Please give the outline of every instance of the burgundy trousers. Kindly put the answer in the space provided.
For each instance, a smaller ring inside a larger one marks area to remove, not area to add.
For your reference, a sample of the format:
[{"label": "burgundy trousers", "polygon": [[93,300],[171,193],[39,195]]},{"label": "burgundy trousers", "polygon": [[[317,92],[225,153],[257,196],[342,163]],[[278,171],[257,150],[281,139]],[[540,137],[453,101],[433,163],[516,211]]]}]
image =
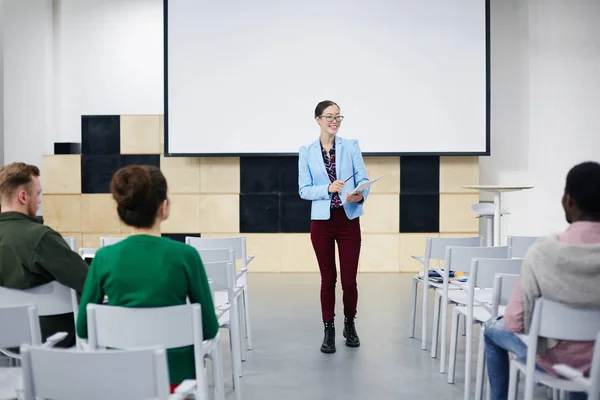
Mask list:
[{"label": "burgundy trousers", "polygon": [[321,290],[320,295],[323,321],[333,320],[335,316],[335,305],[337,274],[335,254],[335,243],[337,242],[339,253],[341,281],[343,292],[344,315],[348,318],[355,318],[358,300],[357,279],[358,264],[361,244],[361,234],[359,218],[348,220],[344,208],[331,209],[331,216],[329,220],[312,220],[311,225],[311,240],[320,269],[321,279]]}]

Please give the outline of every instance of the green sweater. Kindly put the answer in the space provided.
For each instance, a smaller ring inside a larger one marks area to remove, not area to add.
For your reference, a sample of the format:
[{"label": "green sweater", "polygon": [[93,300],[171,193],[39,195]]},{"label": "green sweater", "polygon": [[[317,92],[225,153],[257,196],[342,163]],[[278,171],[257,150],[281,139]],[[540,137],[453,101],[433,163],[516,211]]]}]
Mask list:
[{"label": "green sweater", "polygon": [[[106,294],[110,305],[125,307],[160,307],[186,304],[188,296],[191,303],[201,304],[204,339],[210,339],[216,337],[219,327],[205,270],[197,250],[184,244],[166,238],[144,235],[134,235],[116,244],[99,249],[92,262],[83,291],[77,321],[77,335],[82,338],[88,338],[86,308],[88,303],[101,304]],[[177,384],[186,379],[195,379],[194,355],[192,346],[167,350],[170,380],[171,384]]]}]

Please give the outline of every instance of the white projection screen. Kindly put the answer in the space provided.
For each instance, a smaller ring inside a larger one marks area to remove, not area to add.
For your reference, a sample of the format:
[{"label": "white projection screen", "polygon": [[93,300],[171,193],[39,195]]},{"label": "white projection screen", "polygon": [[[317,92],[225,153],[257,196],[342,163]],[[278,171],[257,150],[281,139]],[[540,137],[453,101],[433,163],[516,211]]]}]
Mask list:
[{"label": "white projection screen", "polygon": [[296,155],[300,147],[318,139],[319,128],[314,119],[314,108],[320,100],[332,100],[339,104],[344,120],[338,135],[358,139],[364,155],[488,155],[490,139],[489,119],[489,0],[254,0],[248,1],[164,0],[165,60],[165,155]]}]

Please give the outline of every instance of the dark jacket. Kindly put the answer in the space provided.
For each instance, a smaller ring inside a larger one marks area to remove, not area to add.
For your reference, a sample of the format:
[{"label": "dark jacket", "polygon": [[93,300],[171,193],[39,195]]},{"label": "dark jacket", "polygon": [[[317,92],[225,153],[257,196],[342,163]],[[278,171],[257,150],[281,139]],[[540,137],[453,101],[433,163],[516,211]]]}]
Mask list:
[{"label": "dark jacket", "polygon": [[[29,289],[51,282],[55,280],[64,285],[74,289],[81,293],[87,276],[88,266],[77,253],[71,250],[61,235],[52,229],[40,223],[37,219],[17,212],[0,213],[0,286],[15,289]],[[61,345],[72,345],[74,341],[74,325],[73,314],[62,315],[40,318],[43,339],[59,331],[65,331],[69,333],[69,337],[63,341]]]}]

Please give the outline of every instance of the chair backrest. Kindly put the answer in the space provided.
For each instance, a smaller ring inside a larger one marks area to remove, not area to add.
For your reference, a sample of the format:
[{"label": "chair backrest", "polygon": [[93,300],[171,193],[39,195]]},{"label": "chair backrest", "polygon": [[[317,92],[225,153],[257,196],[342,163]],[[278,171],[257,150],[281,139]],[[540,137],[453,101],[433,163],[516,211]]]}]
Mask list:
[{"label": "chair backrest", "polygon": [[235,263],[235,257],[233,249],[229,248],[225,248],[221,249],[197,249],[200,255],[201,259],[203,263],[210,263],[226,261],[230,261]]},{"label": "chair backrest", "polygon": [[482,247],[484,238],[481,236],[473,236],[475,237],[455,238],[427,238],[426,247],[424,258],[426,260],[444,260],[446,255],[446,248],[449,246],[474,247]]},{"label": "chair backrest", "polygon": [[512,274],[505,274],[499,273],[495,274],[493,288],[492,307],[492,311],[491,313],[494,317],[498,315],[498,310],[500,306],[506,306],[508,303],[520,275]]},{"label": "chair backrest", "polygon": [[165,400],[169,399],[169,378],[165,351],[161,349],[110,350],[95,352],[83,352],[71,350],[44,348],[25,345],[21,347],[23,375],[23,394],[25,400],[33,400],[37,398],[45,398],[59,400],[75,400],[88,399],[93,400],[120,399],[143,400],[150,399]]},{"label": "chair backrest", "polygon": [[524,236],[507,236],[507,246],[511,248],[510,258],[523,258],[526,254],[530,247],[537,241],[538,237]]},{"label": "chair backrest", "polygon": [[76,241],[75,237],[63,237],[63,238],[65,241],[73,251],[77,251],[76,248]]},{"label": "chair backrest", "polygon": [[100,237],[100,247],[103,247],[112,245],[124,240],[124,238],[118,237]]},{"label": "chair backrest", "polygon": [[30,344],[41,345],[41,337],[39,319],[35,305],[24,305],[4,306],[0,306],[0,348],[5,348],[18,347],[24,344]]},{"label": "chair backrest", "polygon": [[235,260],[241,260],[243,266],[246,266],[247,260],[246,237],[215,238],[187,237],[186,236],[185,243],[199,250],[222,249],[233,249]]},{"label": "chair backrest", "polygon": [[193,345],[202,346],[203,337],[201,313],[201,308],[199,304],[190,304],[166,307],[148,308],[141,308],[121,307],[93,304],[87,304],[88,341],[91,348],[108,347],[120,349],[129,349],[138,347],[159,346],[168,349]]},{"label": "chair backrest", "polygon": [[[235,272],[235,264],[231,261],[219,261],[217,262],[205,262],[204,265],[208,278],[212,281],[212,286],[214,291],[227,290],[229,302],[233,301],[234,291],[236,287]],[[233,253],[232,249],[227,251]]]},{"label": "chair backrest", "polygon": [[598,400],[600,397],[600,331],[596,338],[590,373],[590,386],[588,392],[589,393],[588,400]]},{"label": "chair backrest", "polygon": [[530,330],[530,336],[540,336],[553,339],[579,341],[590,341],[595,340],[596,336],[600,330],[600,309],[587,309],[574,307],[544,298],[538,298],[535,303]]},{"label": "chair backrest", "polygon": [[445,267],[445,276],[449,270],[460,272],[469,272],[471,267],[472,259],[477,258],[508,258],[509,254],[509,248],[505,246],[506,247],[464,247],[450,246],[446,248]]},{"label": "chair backrest", "polygon": [[520,273],[523,261],[522,259],[502,259],[476,258],[478,259],[473,259],[470,274],[470,282],[474,284],[474,287],[485,288],[493,288],[496,274],[506,274],[519,275]]},{"label": "chair backrest", "polygon": [[45,316],[69,313],[75,312],[73,298],[75,294],[71,289],[55,281],[49,283],[30,289],[23,290],[11,289],[0,287],[0,304],[5,305],[17,305],[30,304],[35,305],[39,316]]}]

